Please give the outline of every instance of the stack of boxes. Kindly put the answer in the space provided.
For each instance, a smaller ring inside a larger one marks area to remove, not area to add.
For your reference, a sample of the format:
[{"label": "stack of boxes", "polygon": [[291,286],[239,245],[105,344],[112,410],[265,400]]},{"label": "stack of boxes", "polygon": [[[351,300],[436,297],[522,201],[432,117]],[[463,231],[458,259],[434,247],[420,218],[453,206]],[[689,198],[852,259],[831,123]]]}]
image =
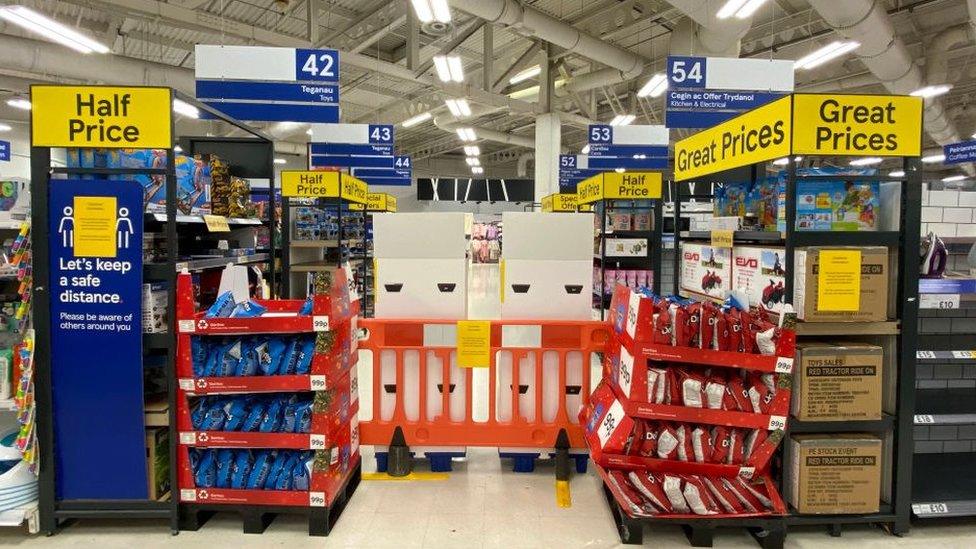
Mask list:
[{"label": "stack of boxes", "polygon": [[544,319],[587,320],[591,318],[593,284],[592,255],[592,216],[584,214],[540,213],[505,212],[502,217],[506,237],[501,268],[502,289],[501,318],[506,319]]},{"label": "stack of boxes", "polygon": [[970,191],[948,190],[927,190],[923,188],[922,195],[921,224],[921,235],[933,232],[938,236],[943,238],[956,236],[967,237],[976,237],[976,192]]}]

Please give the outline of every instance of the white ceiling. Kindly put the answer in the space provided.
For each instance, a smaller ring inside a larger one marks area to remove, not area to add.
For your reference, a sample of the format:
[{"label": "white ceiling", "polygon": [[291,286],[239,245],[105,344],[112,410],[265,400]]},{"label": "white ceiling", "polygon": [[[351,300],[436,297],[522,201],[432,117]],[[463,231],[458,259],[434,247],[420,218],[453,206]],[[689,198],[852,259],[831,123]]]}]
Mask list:
[{"label": "white ceiling", "polygon": [[[268,40],[243,38],[252,26],[275,40],[308,41],[307,2],[318,9],[317,34],[322,45],[350,51],[378,33],[382,35],[359,53],[390,63],[405,64],[408,27],[404,17],[410,8],[408,0],[168,0],[27,0],[19,2],[84,30],[112,47],[114,55],[192,69],[194,44],[266,44]],[[664,0],[527,0],[523,2],[595,36],[637,53],[645,59],[645,75],[663,67],[672,31],[686,15]],[[441,108],[446,94],[442,89],[342,64],[342,121],[396,123],[428,107]],[[741,44],[741,56],[795,59],[838,37],[805,0],[768,0],[755,17]],[[898,34],[919,66],[925,66],[932,37],[948,27],[970,22],[965,0],[882,0]],[[949,75],[953,90],[941,99],[963,137],[976,131],[976,110],[968,108],[976,88],[972,42],[949,53]],[[658,123],[661,118],[663,98],[638,103],[633,95],[645,81],[639,79],[582,93],[580,99],[587,108],[597,104],[594,119],[605,121],[614,116],[610,103],[638,115],[637,123]],[[853,55],[816,70],[797,74],[797,88],[826,85],[849,91],[880,92],[885,90]],[[459,154],[461,144],[453,133],[443,132],[428,122],[413,128],[397,128],[397,148],[420,159]],[[492,58],[494,78],[498,78],[533,42],[506,29],[495,25]],[[481,21],[455,8],[453,26],[444,36],[419,33],[421,67],[470,25],[480,25]],[[533,135],[533,115],[499,110],[477,119],[475,125],[528,137]],[[483,34],[480,27],[453,50],[463,57],[469,82],[480,86]],[[5,56],[0,56],[0,88],[20,92],[17,81],[50,80],[61,76],[26,72],[8,64]],[[527,149],[502,143],[484,142],[480,146],[493,162],[510,162]],[[580,74],[604,67],[576,53],[561,56],[569,73]],[[580,127],[563,125],[563,145],[577,150],[585,138]],[[169,7],[193,10],[197,23],[177,22],[165,11]],[[581,113],[570,97],[558,98],[555,109]],[[2,34],[26,36],[15,26],[0,24]],[[65,60],[84,64],[84,57],[64,48]],[[298,141],[304,137],[304,128],[299,127],[287,138]],[[717,10],[723,0],[709,0],[711,9]],[[0,117],[19,115],[1,109]]]}]

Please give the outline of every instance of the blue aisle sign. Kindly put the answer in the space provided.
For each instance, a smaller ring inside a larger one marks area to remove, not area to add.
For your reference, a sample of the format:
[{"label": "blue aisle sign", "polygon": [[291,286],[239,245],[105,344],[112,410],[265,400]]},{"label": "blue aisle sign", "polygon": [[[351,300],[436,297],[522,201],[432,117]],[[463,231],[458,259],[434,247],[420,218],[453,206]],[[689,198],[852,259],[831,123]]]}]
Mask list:
[{"label": "blue aisle sign", "polygon": [[11,145],[9,141],[0,140],[0,161],[5,161],[9,162],[11,159]]},{"label": "blue aisle sign", "polygon": [[51,374],[53,391],[53,416],[57,498],[63,500],[86,499],[147,499],[148,493],[145,447],[142,351],[142,270],[143,214],[142,187],[134,181],[51,180],[49,189],[50,307]]},{"label": "blue aisle sign", "polygon": [[713,126],[746,111],[756,108],[793,91],[794,81],[793,61],[782,60],[669,56],[667,60],[668,88],[666,98],[666,126],[670,128],[700,128]]},{"label": "blue aisle sign", "polygon": [[976,161],[976,140],[971,140],[962,142],[949,144],[944,146],[944,153],[945,157],[944,164],[955,164]]},{"label": "blue aisle sign", "polygon": [[313,124],[311,142],[309,146],[309,168],[340,168],[349,169],[351,174],[356,176],[356,168],[367,168],[385,170],[390,178],[402,178],[396,174],[398,158],[401,169],[405,158],[409,167],[409,157],[397,157],[394,153],[394,127],[390,125],[356,124]]},{"label": "blue aisle sign", "polygon": [[593,169],[589,168],[589,158],[585,155],[560,155],[559,160],[559,189],[561,193],[575,193],[577,184],[581,181],[590,177],[606,171],[607,170]]},{"label": "blue aisle sign", "polygon": [[589,149],[586,169],[602,172],[619,169],[628,170],[668,169],[668,145],[669,133],[667,127],[656,125],[640,125],[612,126],[604,124],[593,124],[588,127],[588,139]]},{"label": "blue aisle sign", "polygon": [[339,118],[339,52],[331,49],[303,49],[243,46],[218,46],[196,45],[196,95],[199,100],[237,119],[255,121],[284,121],[322,123],[337,122]]},{"label": "blue aisle sign", "polygon": [[371,186],[377,185],[398,186],[410,186],[412,181],[412,162],[410,156],[394,156],[393,169],[362,167],[351,169],[351,175],[364,181]]}]

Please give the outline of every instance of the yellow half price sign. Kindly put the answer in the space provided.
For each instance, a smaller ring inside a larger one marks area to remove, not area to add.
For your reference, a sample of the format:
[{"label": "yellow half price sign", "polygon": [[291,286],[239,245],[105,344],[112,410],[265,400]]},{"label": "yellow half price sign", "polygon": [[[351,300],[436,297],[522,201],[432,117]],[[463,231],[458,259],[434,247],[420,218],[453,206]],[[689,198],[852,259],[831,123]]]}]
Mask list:
[{"label": "yellow half price sign", "polygon": [[732,248],[733,244],[734,230],[711,230],[711,246],[721,248]]},{"label": "yellow half price sign", "polygon": [[819,251],[818,271],[817,310],[822,311],[850,311],[855,312],[860,310],[861,250],[841,250],[823,250]]},{"label": "yellow half price sign", "polygon": [[170,148],[172,144],[172,96],[170,88],[137,87],[78,86],[35,85],[31,87],[31,146],[44,147],[146,148]]},{"label": "yellow half price sign", "polygon": [[282,196],[293,197],[320,198],[338,198],[340,172],[285,170],[280,172],[281,182],[281,190]]},{"label": "yellow half price sign", "polygon": [[458,321],[456,328],[457,332],[456,341],[458,367],[489,367],[491,356],[490,344],[491,336],[491,321]]},{"label": "yellow half price sign", "polygon": [[226,217],[218,215],[204,215],[203,218],[209,232],[230,232],[230,228]]},{"label": "yellow half price sign", "polygon": [[577,186],[577,202],[582,205],[605,199],[644,200],[659,199],[662,194],[662,175],[658,172],[643,172],[617,173],[613,172],[596,175],[580,182]]}]

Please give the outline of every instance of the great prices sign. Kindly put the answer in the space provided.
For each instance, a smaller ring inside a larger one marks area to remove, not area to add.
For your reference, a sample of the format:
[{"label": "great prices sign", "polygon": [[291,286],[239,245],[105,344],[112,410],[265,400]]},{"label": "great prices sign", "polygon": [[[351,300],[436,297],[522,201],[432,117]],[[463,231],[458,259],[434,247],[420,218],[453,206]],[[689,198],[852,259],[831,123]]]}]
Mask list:
[{"label": "great prices sign", "polygon": [[908,96],[795,94],[783,98],[680,141],[675,146],[675,180],[683,181],[726,170],[796,154],[858,156],[918,156],[921,150],[922,98]]}]

